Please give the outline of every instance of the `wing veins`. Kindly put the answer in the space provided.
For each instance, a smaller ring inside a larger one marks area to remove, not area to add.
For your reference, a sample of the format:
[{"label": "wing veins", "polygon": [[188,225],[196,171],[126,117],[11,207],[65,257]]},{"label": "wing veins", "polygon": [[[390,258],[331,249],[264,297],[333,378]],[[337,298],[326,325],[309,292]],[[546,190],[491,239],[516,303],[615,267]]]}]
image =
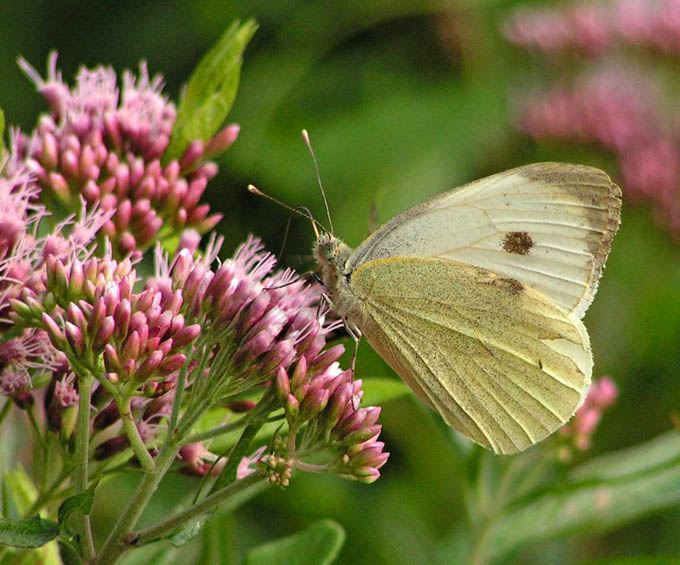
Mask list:
[{"label": "wing veins", "polygon": [[[516,423],[526,436],[531,444],[533,444],[537,442],[525,427],[523,423],[511,413],[509,411],[495,393],[494,388],[489,386],[488,393],[502,409],[510,419]],[[493,378],[491,374],[476,358],[472,358],[472,360],[479,368],[482,371],[493,381]],[[521,404],[504,389],[502,390],[521,406]],[[514,440],[511,440],[516,447],[521,448]]]},{"label": "wing veins", "polygon": [[[516,444],[505,431],[498,420],[489,410],[484,403],[475,392],[468,385],[457,370],[450,363],[446,355],[437,344],[427,340],[423,334],[413,328],[408,328],[413,332],[429,343],[440,353],[441,357],[447,364],[451,371],[457,376],[459,381],[476,400],[483,412],[486,412],[489,417],[509,440],[514,445]],[[448,387],[440,380],[434,374],[423,356],[409,344],[402,331],[391,325],[393,331],[400,336],[403,342],[406,343],[413,352],[421,361],[433,377],[435,381],[439,383],[461,408],[474,422],[480,431],[495,450],[500,451],[496,449],[497,445],[493,440],[476,420],[470,411],[462,406],[456,397]],[[406,327],[401,320],[397,318],[388,310],[379,304],[373,304],[374,308],[378,309],[382,312],[383,316],[391,317]]]},{"label": "wing veins", "polygon": [[[540,275],[546,276],[551,278],[555,278],[570,283],[574,284],[580,287],[587,287],[588,285],[576,280],[554,274],[549,273],[541,270],[532,268],[518,264],[515,264],[504,262],[499,261],[498,264],[505,267],[510,267],[518,269],[524,271],[536,273]],[[547,262],[550,260],[545,260],[542,262]]]},{"label": "wing veins", "polygon": [[[420,314],[420,317],[435,325],[453,332],[472,340],[478,341],[486,347],[484,341],[475,336],[467,334],[455,328],[433,319]],[[490,343],[489,345],[527,365],[535,370],[536,366],[532,361],[521,356],[516,352],[498,343]],[[557,376],[541,368],[541,372],[551,377],[567,389],[580,393],[580,389],[572,386]],[[460,312],[458,308],[452,304],[434,300],[429,300],[434,303],[452,307],[462,319],[466,320],[471,325],[483,325],[479,322],[473,321]],[[392,305],[392,308],[403,313],[412,313],[397,305]],[[518,331],[525,337],[529,339],[535,339],[534,337],[520,330],[520,328],[514,328]],[[494,331],[493,327],[484,325],[485,328]],[[561,336],[566,340],[572,342],[567,337]],[[371,301],[372,305],[376,306],[377,304]],[[552,319],[560,321],[557,317]],[[547,407],[552,413],[552,408]],[[539,326],[533,326],[540,330]],[[538,398],[536,400],[542,403]]]},{"label": "wing veins", "polygon": [[[543,400],[533,394],[509,376],[507,378],[510,383],[523,392],[529,397],[533,399],[542,406],[561,423],[565,420],[548,404]],[[517,398],[508,390],[504,387],[501,388],[518,403]],[[546,431],[550,431],[538,418],[537,421]],[[541,371],[550,377],[554,378],[553,375],[541,369]],[[486,370],[487,374],[493,378],[493,375]],[[513,372],[509,372],[504,375],[511,375]],[[499,382],[496,378],[495,382]]]},{"label": "wing veins", "polygon": [[[522,219],[521,222],[524,224],[542,224],[552,226],[561,226],[574,228],[585,231],[590,231],[602,234],[607,233],[596,228],[583,225],[569,223],[563,222],[557,222],[541,220]],[[494,222],[499,225],[516,223],[516,220],[502,220]]]}]

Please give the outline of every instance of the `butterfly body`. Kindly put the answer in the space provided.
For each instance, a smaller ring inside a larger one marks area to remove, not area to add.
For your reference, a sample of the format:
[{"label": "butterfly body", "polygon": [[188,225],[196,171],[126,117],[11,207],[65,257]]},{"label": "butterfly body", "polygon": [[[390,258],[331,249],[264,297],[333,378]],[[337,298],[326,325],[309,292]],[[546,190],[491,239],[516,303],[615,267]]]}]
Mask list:
[{"label": "butterfly body", "polygon": [[592,358],[587,332],[580,319],[591,301],[619,219],[620,191],[605,173],[587,166],[544,163],[513,169],[450,191],[409,209],[378,229],[354,250],[331,234],[321,234],[314,251],[335,309],[351,330],[356,329],[426,403],[438,411],[447,423],[477,443],[498,453],[514,453],[537,443],[566,422],[585,399],[592,373]]}]

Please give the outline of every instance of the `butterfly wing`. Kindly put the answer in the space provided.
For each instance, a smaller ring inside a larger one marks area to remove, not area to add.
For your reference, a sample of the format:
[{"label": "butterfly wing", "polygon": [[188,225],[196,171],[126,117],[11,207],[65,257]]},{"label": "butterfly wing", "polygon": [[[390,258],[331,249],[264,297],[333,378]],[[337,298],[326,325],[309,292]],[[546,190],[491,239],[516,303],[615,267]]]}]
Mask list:
[{"label": "butterfly wing", "polygon": [[361,306],[360,326],[369,342],[422,399],[440,412],[446,422],[474,441],[498,453],[514,453],[538,442],[564,424],[581,404],[590,383],[592,360],[585,328],[577,317],[565,313],[544,296],[514,279],[501,277],[489,270],[445,259],[411,258],[390,258],[365,262],[352,274],[351,288]]},{"label": "butterfly wing", "polygon": [[349,261],[348,270],[353,270],[365,262],[388,257],[435,257],[454,260],[489,269],[499,275],[517,280],[543,294],[565,313],[574,313],[579,319],[590,305],[620,217],[621,191],[605,173],[592,167],[555,163],[539,163],[510,170],[468,184],[428,200],[398,215],[375,232],[356,249]]}]

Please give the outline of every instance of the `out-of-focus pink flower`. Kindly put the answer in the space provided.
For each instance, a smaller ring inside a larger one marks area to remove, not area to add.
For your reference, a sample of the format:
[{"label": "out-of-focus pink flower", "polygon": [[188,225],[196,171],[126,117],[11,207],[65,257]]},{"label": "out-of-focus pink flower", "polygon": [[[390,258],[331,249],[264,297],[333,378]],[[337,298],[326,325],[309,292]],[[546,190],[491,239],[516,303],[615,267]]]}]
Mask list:
[{"label": "out-of-focus pink flower", "polygon": [[551,53],[573,51],[592,56],[599,54],[619,44],[629,43],[658,50],[665,53],[680,54],[680,2],[676,0],[604,0],[599,2],[587,2],[581,1],[554,6],[531,8],[523,6],[514,11],[504,23],[503,30],[507,38],[520,47]]},{"label": "out-of-focus pink flower", "polygon": [[218,456],[210,451],[200,442],[183,446],[180,450],[178,456],[186,465],[186,469],[192,473],[203,476],[209,473],[212,475],[219,475],[225,465],[226,461],[224,458],[218,460]]},{"label": "out-of-focus pink flower", "polygon": [[609,149],[622,152],[660,136],[662,128],[661,120],[656,111],[659,106],[658,96],[650,82],[623,69],[609,69],[578,80],[569,87],[556,87],[529,95],[521,105],[519,126],[537,140],[560,140],[582,142],[597,142]]},{"label": "out-of-focus pink flower", "polygon": [[519,46],[550,52],[562,51],[568,49],[576,50],[588,54],[598,53],[607,47],[613,39],[614,28],[605,5],[588,2],[579,2],[562,9],[554,7],[532,9],[524,7],[518,8],[506,21],[503,28],[506,37]]},{"label": "out-of-focus pink flower", "polygon": [[253,467],[262,457],[268,446],[262,446],[254,452],[251,456],[243,457],[239,463],[237,470],[237,479],[239,480],[244,478],[256,472],[256,469]]},{"label": "out-of-focus pink flower", "polygon": [[618,396],[618,390],[613,380],[608,377],[602,377],[598,381],[594,381],[583,404],[576,413],[572,420],[560,429],[559,435],[566,440],[566,444],[561,447],[559,454],[561,459],[566,460],[571,459],[573,449],[580,451],[586,450],[590,448],[593,436],[604,412],[613,404]]}]

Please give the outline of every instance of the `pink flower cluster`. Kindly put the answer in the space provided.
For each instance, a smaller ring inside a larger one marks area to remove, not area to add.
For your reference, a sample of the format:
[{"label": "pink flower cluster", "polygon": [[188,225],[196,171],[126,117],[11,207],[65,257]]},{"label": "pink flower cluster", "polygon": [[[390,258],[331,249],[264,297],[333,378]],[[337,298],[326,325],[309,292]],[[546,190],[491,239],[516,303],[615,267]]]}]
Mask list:
[{"label": "pink flower cluster", "polygon": [[504,24],[504,34],[516,45],[545,52],[575,51],[588,55],[598,54],[619,44],[626,43],[649,48],[672,54],[680,54],[680,0],[614,0],[603,2],[588,2],[582,1],[558,7],[553,6],[537,8],[519,7]]},{"label": "pink flower cluster", "polygon": [[613,380],[607,377],[603,377],[593,383],[583,404],[571,421],[560,429],[560,436],[568,441],[569,445],[563,447],[559,456],[564,460],[570,460],[572,447],[580,451],[589,449],[592,442],[592,437],[597,428],[603,414],[615,401],[618,395],[618,390]]},{"label": "pink flower cluster", "polygon": [[[0,391],[23,405],[31,405],[31,373],[51,372],[64,360],[51,345],[45,332],[35,327],[25,328],[20,331],[13,327],[11,317],[11,303],[25,293],[36,295],[44,290],[43,274],[47,257],[81,253],[91,241],[91,232],[88,225],[102,215],[95,213],[74,223],[71,219],[59,225],[56,231],[42,238],[37,237],[38,224],[47,214],[46,209],[36,201],[40,190],[16,154],[15,136],[12,148],[13,152],[0,157],[0,331],[14,330],[15,336],[0,343]],[[64,238],[74,235],[69,243]]]},{"label": "pink flower cluster", "polygon": [[[138,294],[133,291],[136,280],[136,273],[129,260],[118,262],[108,259],[92,258],[84,262],[73,259],[67,268],[61,261],[50,256],[47,260],[45,291],[53,294],[60,308],[49,313],[44,311],[41,316],[43,325],[55,347],[72,358],[80,359],[87,355],[102,353],[109,379],[115,382],[133,380],[139,383],[161,379],[173,373],[185,362],[186,356],[181,352],[199,335],[201,328],[197,324],[185,325],[183,316],[179,312],[182,305],[182,293],[178,291],[169,296],[147,289]],[[21,312],[25,304],[14,302],[15,312]]]},{"label": "pink flower cluster", "polygon": [[[217,168],[209,159],[226,149],[237,138],[238,126],[228,126],[208,141],[192,140],[178,158],[166,155],[175,122],[175,107],[161,95],[161,77],[150,78],[143,63],[138,78],[125,72],[119,94],[116,75],[110,67],[82,68],[72,89],[63,82],[52,54],[44,81],[23,59],[20,64],[50,105],[51,114],[42,116],[31,136],[13,132],[11,150],[0,163],[0,331],[15,333],[0,344],[0,391],[22,408],[34,405],[33,389],[43,388],[44,420],[65,439],[73,435],[80,379],[95,377],[91,443],[96,459],[105,459],[129,447],[143,462],[146,448],[152,457],[167,423],[180,385],[183,396],[175,434],[189,434],[198,418],[218,401],[235,413],[248,411],[258,404],[242,394],[262,391],[273,382],[289,388],[280,400],[290,424],[292,452],[261,457],[262,450],[241,462],[240,476],[253,472],[252,465],[280,484],[287,484],[295,464],[311,469],[302,459],[322,450],[333,452],[333,459],[323,470],[366,482],[375,481],[388,456],[379,440],[378,408],[359,408],[362,384],[337,365],[343,346],[327,347],[326,338],[341,322],[327,322],[318,286],[308,284],[292,271],[275,271],[276,259],[252,236],[229,258],[213,267],[220,246],[213,237],[205,255],[198,256],[199,237],[221,219],[198,201]],[[179,249],[170,263],[157,247],[157,273],[140,287],[134,266],[154,242],[180,235]],[[177,455],[194,473],[218,472],[224,464],[202,441],[184,446]],[[63,207],[74,213],[41,238],[37,228],[49,209]],[[275,403],[273,391],[265,398]]]},{"label": "pink flower cluster", "polygon": [[330,353],[323,353],[327,334],[336,328],[337,324],[324,324],[324,316],[319,316],[318,305],[320,290],[316,285],[308,285],[291,271],[273,272],[276,261],[273,255],[264,251],[259,239],[251,237],[238,248],[232,259],[226,260],[214,272],[209,266],[218,250],[210,249],[205,258],[195,259],[186,249],[180,252],[165,277],[160,276],[150,283],[164,289],[166,293],[173,289],[181,289],[184,297],[183,312],[187,320],[200,324],[204,329],[229,330],[234,341],[241,344],[233,359],[240,379],[258,373],[260,380],[269,380],[279,367],[287,368],[296,358],[304,357],[311,363],[319,362],[319,358]]},{"label": "pink flower cluster", "polygon": [[298,445],[294,449],[299,460],[323,446],[333,454],[333,460],[320,468],[312,467],[307,469],[328,471],[366,483],[374,482],[380,475],[379,470],[388,459],[389,454],[383,451],[384,443],[377,440],[382,427],[377,423],[380,412],[380,407],[359,408],[362,395],[361,380],[352,380],[351,370],[341,371],[335,360],[343,353],[342,348],[331,348],[323,358],[310,365],[303,356],[290,374],[281,367],[275,377],[277,394],[284,408],[290,430],[298,430],[303,424],[307,426]]},{"label": "pink flower cluster", "polygon": [[234,125],[228,126],[207,142],[193,140],[179,158],[164,159],[176,114],[175,106],[161,95],[162,77],[150,78],[145,64],[141,63],[139,78],[127,71],[123,77],[122,92],[119,97],[116,75],[112,68],[100,66],[91,70],[82,67],[76,78],[76,85],[69,90],[56,67],[56,53],[52,53],[48,65],[48,76],[45,80],[23,59],[20,65],[50,104],[51,114],[43,116],[32,135],[19,137],[19,149],[28,169],[34,174],[43,193],[43,202],[55,197],[71,211],[80,211],[82,197],[88,210],[97,206],[112,213],[101,227],[101,232],[112,240],[116,254],[120,256],[142,252],[158,240],[190,226],[203,233],[216,225],[222,215],[210,215],[208,204],[198,204],[209,180],[217,173],[217,165],[208,159],[225,150],[237,137],[239,128]]},{"label": "pink flower cluster", "polygon": [[596,143],[616,154],[619,158],[623,183],[627,196],[634,201],[653,201],[658,218],[675,233],[680,233],[680,138],[677,132],[665,126],[661,117],[656,110],[660,105],[656,96],[642,78],[612,73],[600,73],[578,81],[570,87],[556,87],[547,91],[531,95],[524,105],[524,110],[519,119],[520,128],[539,141],[565,141],[585,143]]}]

